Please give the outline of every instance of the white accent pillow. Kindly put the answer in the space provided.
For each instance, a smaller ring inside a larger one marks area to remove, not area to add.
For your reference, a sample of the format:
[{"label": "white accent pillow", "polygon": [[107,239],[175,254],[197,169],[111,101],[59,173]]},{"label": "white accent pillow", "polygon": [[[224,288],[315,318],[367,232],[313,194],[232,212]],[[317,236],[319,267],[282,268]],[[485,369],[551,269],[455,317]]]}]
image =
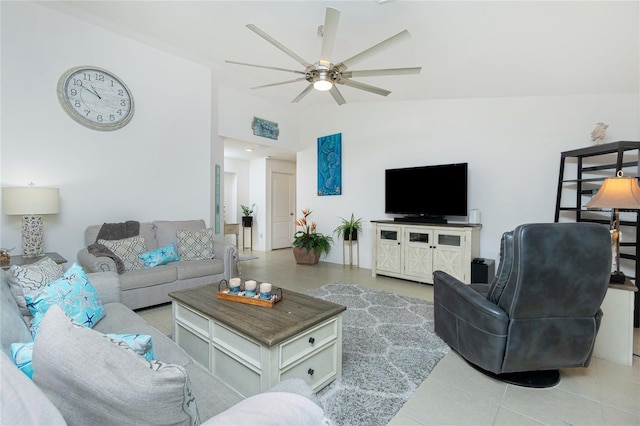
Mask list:
[{"label": "white accent pillow", "polygon": [[126,272],[143,268],[144,264],[139,256],[148,251],[143,236],[139,235],[138,236],[117,240],[105,240],[101,239],[96,242],[106,247],[122,260]]},{"label": "white accent pillow", "polygon": [[191,391],[191,385],[187,371],[182,366],[156,361],[149,361],[138,355],[122,341],[113,340],[101,333],[74,323],[68,319],[59,307],[54,305],[46,313],[34,342],[33,356],[34,382],[58,409],[69,424],[83,425],[98,424],[158,424],[189,425],[200,424],[196,401]]},{"label": "white accent pillow", "polygon": [[62,267],[48,257],[44,258],[32,264],[23,266],[15,265],[11,266],[8,272],[8,280],[11,291],[23,316],[31,317],[31,313],[26,306],[25,294],[36,291],[47,284],[60,278],[63,273]]},{"label": "white accent pillow", "polygon": [[179,256],[181,260],[204,260],[214,258],[215,254],[213,248],[213,228],[201,229],[203,230],[194,231],[182,229],[176,232],[177,246]]}]

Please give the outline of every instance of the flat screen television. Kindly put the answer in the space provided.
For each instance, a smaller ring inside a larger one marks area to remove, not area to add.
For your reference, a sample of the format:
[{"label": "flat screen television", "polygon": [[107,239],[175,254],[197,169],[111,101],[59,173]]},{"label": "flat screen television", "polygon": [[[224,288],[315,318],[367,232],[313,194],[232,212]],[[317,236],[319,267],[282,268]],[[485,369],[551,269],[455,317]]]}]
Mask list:
[{"label": "flat screen television", "polygon": [[467,216],[467,163],[437,165],[407,168],[387,169],[385,173],[385,213],[408,215],[404,218],[408,221],[432,222],[446,222],[444,216]]}]

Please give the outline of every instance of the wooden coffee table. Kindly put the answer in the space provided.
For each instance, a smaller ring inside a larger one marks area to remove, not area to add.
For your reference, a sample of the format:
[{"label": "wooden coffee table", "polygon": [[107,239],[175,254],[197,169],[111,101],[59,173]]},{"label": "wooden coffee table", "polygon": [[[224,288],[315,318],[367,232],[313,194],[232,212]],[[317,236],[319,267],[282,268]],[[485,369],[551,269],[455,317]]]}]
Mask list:
[{"label": "wooden coffee table", "polygon": [[283,380],[290,378],[303,378],[316,392],[342,375],[342,314],[347,307],[288,290],[283,288],[283,298],[271,308],[240,303],[216,298],[217,284],[199,287],[170,293],[173,315],[173,336],[176,343],[198,362],[245,397],[264,391]]}]

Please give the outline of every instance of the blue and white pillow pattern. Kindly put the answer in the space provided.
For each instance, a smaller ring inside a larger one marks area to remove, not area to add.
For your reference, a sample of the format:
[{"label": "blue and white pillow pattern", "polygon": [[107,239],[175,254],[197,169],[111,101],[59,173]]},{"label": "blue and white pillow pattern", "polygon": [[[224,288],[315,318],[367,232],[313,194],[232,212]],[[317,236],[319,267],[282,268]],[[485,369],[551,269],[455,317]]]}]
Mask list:
[{"label": "blue and white pillow pattern", "polygon": [[35,338],[39,325],[47,310],[54,304],[59,306],[69,318],[82,325],[92,328],[105,314],[99,295],[88,279],[86,274],[80,265],[75,263],[60,278],[46,285],[36,292],[30,292],[25,295],[27,306],[34,318],[32,325],[32,334]]},{"label": "blue and white pillow pattern", "polygon": [[121,341],[139,355],[141,355],[149,361],[153,361],[155,359],[155,355],[151,336],[142,334],[105,334],[112,340]]},{"label": "blue and white pillow pattern", "polygon": [[144,268],[150,268],[161,265],[167,264],[167,263],[180,260],[175,244],[172,241],[169,245],[153,250],[144,253],[138,256],[144,264]]},{"label": "blue and white pillow pattern", "polygon": [[10,351],[14,362],[17,367],[26,375],[31,379],[33,378],[33,369],[32,362],[33,346],[34,342],[28,342],[26,343],[12,343],[10,346]]},{"label": "blue and white pillow pattern", "polygon": [[[135,352],[150,361],[156,360],[153,347],[152,337],[148,335],[136,334],[107,334],[105,335],[117,344],[124,343]],[[25,343],[11,343],[10,350],[15,365],[29,378],[33,380],[33,367],[32,362],[34,341]]]}]

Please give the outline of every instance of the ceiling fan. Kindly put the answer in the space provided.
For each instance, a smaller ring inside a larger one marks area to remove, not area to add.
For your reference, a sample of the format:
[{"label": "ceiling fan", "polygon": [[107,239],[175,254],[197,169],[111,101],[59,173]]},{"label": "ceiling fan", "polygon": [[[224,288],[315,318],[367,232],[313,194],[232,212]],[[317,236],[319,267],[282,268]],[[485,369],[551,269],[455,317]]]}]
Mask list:
[{"label": "ceiling fan", "polygon": [[328,7],[326,11],[324,26],[319,31],[323,38],[319,61],[315,63],[310,63],[283,45],[253,24],[245,25],[252,31],[285,53],[305,67],[304,71],[226,60],[227,63],[301,74],[301,77],[291,80],[254,87],[251,89],[257,89],[287,84],[306,80],[310,84],[291,102],[298,102],[313,89],[321,91],[328,91],[339,105],[347,103],[336,85],[343,85],[384,96],[390,95],[391,91],[352,80],[352,77],[361,77],[416,74],[420,73],[422,67],[380,69],[352,71],[347,71],[348,68],[390,46],[410,37],[409,31],[405,30],[337,64],[330,62],[336,39],[340,14],[339,10]]}]

